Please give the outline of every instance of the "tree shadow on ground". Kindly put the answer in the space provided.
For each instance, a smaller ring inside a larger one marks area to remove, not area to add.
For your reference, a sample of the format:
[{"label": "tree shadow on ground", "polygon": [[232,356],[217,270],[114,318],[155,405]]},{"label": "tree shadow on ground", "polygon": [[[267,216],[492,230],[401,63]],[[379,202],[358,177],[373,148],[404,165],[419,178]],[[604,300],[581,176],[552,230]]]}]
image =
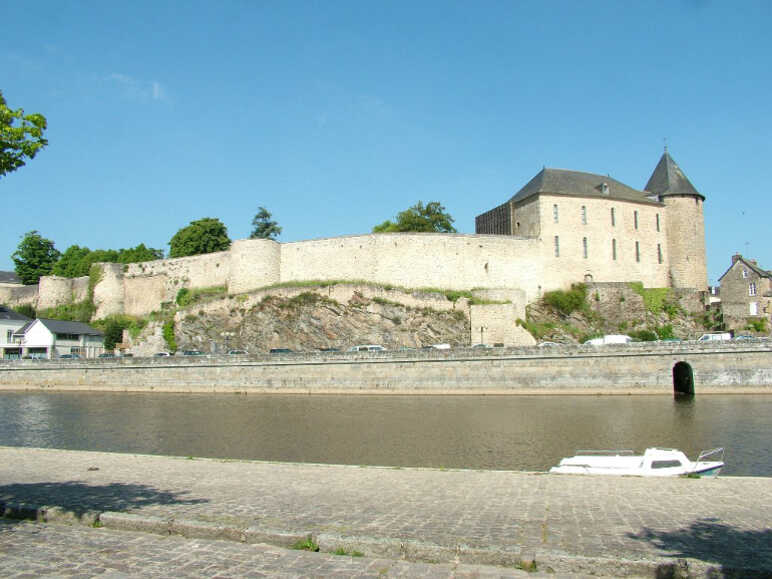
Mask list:
[{"label": "tree shadow on ground", "polygon": [[[638,533],[627,533],[629,538],[648,542],[660,550],[675,558],[690,558],[716,565],[715,577],[772,577],[772,529],[756,530],[743,530],[718,522],[718,519],[709,518],[696,521],[686,528],[670,531],[662,531],[644,528]],[[661,578],[682,576],[677,565],[663,565],[656,575]]]},{"label": "tree shadow on ground", "polygon": [[87,512],[128,511],[152,505],[192,505],[208,502],[208,499],[192,498],[186,497],[187,492],[174,492],[162,490],[148,485],[116,483],[97,485],[86,484],[82,482],[68,481],[70,482],[48,482],[0,485],[0,505],[6,514],[27,518],[28,509],[14,509],[18,514],[9,513],[9,506],[24,505],[29,507],[52,506],[60,507],[80,518]]}]

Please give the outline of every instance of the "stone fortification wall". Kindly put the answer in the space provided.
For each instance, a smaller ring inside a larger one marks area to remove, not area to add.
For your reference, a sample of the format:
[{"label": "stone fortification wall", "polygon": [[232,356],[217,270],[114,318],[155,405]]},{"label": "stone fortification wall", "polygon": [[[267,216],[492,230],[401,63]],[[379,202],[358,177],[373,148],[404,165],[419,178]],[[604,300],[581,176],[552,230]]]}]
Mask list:
[{"label": "stone fortification wall", "polygon": [[228,281],[228,289],[231,294],[243,293],[259,288],[279,283],[281,279],[281,247],[278,242],[266,239],[246,239],[233,242],[230,251],[230,275]]},{"label": "stone fortification wall", "polygon": [[519,317],[517,313],[520,309],[514,304],[509,303],[505,304],[470,305],[471,344],[502,344],[507,346],[516,345],[533,345],[537,342],[530,333],[513,322]]},{"label": "stone fortification wall", "polygon": [[367,354],[326,353],[306,357],[292,356],[248,359],[208,358],[131,358],[111,360],[83,360],[75,362],[35,361],[0,361],[0,389],[40,389],[108,391],[230,392],[337,393],[453,394],[602,393],[673,394],[673,368],[677,362],[686,362],[693,370],[696,396],[707,393],[772,392],[772,351],[768,345],[731,345],[724,346],[687,345],[682,347],[656,346],[605,348],[579,347],[557,351],[540,348],[445,350]]},{"label": "stone fortification wall", "polygon": [[98,319],[107,317],[111,315],[124,313],[124,306],[125,294],[123,280],[123,270],[124,266],[120,264],[102,263],[97,265],[100,267],[99,281],[94,285],[93,301],[96,309],[94,317]]},{"label": "stone fortification wall", "polygon": [[30,285],[28,286],[0,287],[0,303],[12,307],[27,304],[37,307],[39,296],[39,289],[38,285]]},{"label": "stone fortification wall", "polygon": [[475,288],[522,288],[529,300],[538,297],[538,289],[543,272],[539,261],[539,240],[502,236],[447,234],[398,233],[351,236],[281,244],[281,282],[309,280],[361,280],[410,288],[433,287],[445,289],[468,290]]},{"label": "stone fortification wall", "polygon": [[178,290],[185,288],[200,288],[227,285],[230,274],[230,252],[226,251],[188,257],[159,260],[125,265],[117,264],[101,264],[103,269],[101,279],[95,287],[94,298],[97,309],[96,317],[100,318],[110,314],[121,313],[140,316],[158,310],[162,303],[175,301]]},{"label": "stone fortification wall", "polygon": [[88,296],[88,286],[89,280],[88,276],[77,278],[70,278],[55,276],[45,276],[40,278],[39,287],[39,297],[37,305],[37,309],[53,308],[59,305],[84,301]]}]

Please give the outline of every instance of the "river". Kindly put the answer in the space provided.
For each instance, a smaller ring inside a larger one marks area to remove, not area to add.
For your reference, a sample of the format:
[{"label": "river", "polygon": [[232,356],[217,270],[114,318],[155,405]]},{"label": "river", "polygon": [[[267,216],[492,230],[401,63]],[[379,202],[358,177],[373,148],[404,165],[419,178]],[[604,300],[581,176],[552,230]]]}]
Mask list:
[{"label": "river", "polygon": [[411,466],[542,471],[579,449],[643,449],[650,446],[680,448],[693,459],[700,450],[721,446],[726,448],[724,475],[772,476],[772,395],[706,395],[683,401],[666,396],[401,396],[269,395],[25,392],[0,392],[0,445],[185,456],[364,465]]}]

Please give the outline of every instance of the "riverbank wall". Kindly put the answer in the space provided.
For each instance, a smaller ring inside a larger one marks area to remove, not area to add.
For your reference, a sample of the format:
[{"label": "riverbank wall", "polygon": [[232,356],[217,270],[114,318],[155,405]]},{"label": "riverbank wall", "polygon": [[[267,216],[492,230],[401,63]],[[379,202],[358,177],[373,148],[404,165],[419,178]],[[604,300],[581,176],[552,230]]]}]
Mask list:
[{"label": "riverbank wall", "polygon": [[772,344],[763,341],[754,343],[698,344],[636,344],[604,347],[510,348],[352,353],[342,352],[303,353],[268,356],[212,356],[51,361],[43,360],[15,360],[0,362],[0,390],[35,390],[225,393],[377,394],[673,394],[678,371],[689,373],[695,395],[710,393],[772,393]]}]

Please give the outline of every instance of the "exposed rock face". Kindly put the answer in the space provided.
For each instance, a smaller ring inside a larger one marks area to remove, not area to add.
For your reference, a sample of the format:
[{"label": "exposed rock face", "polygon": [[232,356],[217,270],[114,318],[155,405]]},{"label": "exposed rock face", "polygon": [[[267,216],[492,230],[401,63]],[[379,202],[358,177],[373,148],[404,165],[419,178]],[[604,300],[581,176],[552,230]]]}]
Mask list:
[{"label": "exposed rock face", "polygon": [[607,334],[634,334],[646,330],[661,331],[666,326],[671,326],[673,336],[682,339],[694,339],[709,330],[702,323],[700,315],[695,315],[700,311],[699,292],[683,292],[671,291],[667,299],[668,306],[664,311],[653,312],[647,309],[643,298],[626,283],[587,284],[586,309],[575,311],[567,316],[559,314],[541,301],[528,305],[528,321],[549,328],[540,339],[570,344],[584,341],[588,337]]},{"label": "exposed rock face", "polygon": [[[469,345],[470,325],[467,302],[463,298],[454,303],[442,296],[439,302],[436,295],[424,296],[413,294],[405,297],[412,305],[405,305],[371,294],[384,294],[383,290],[350,290],[341,302],[330,296],[324,287],[267,294],[226,297],[180,310],[175,317],[175,335],[178,350],[195,349],[207,352],[223,352],[229,349],[243,349],[253,353],[265,352],[273,348],[287,348],[297,351],[310,351],[330,348],[345,349],[358,344],[380,344],[391,350],[406,347],[417,348],[438,343],[448,343],[455,346]],[[139,355],[149,355],[169,348],[162,339],[160,322],[149,325],[132,345],[132,351]]]}]

